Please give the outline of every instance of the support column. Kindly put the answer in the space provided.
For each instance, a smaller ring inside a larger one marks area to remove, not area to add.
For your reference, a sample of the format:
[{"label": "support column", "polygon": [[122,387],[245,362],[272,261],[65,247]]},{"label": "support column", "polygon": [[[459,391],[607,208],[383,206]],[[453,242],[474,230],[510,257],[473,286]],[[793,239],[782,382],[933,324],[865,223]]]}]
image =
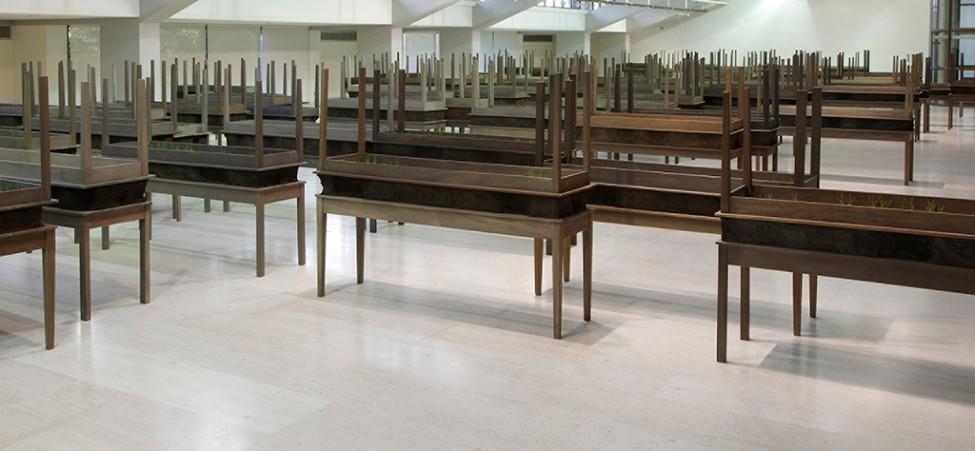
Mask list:
[{"label": "support column", "polygon": [[559,32],[555,34],[555,55],[557,58],[571,56],[577,53],[584,55],[591,54],[591,33],[587,32]]},{"label": "support column", "polygon": [[[395,62],[398,52],[402,53],[403,47],[403,28],[384,26],[382,27],[376,27],[360,28],[357,32],[357,53],[359,60],[365,62],[365,66],[371,75],[373,56],[379,61],[383,54],[388,54],[391,60]],[[353,67],[353,73],[359,73]],[[401,55],[401,60],[406,56]]]},{"label": "support column", "polygon": [[449,62],[451,53],[457,56],[455,58],[460,58],[461,54],[469,55],[481,52],[481,31],[472,29],[441,29],[439,36],[439,48],[440,54],[445,60]]},{"label": "support column", "polygon": [[[124,66],[126,60],[143,66],[143,75],[148,77],[149,73],[150,61],[160,61],[160,23],[144,23],[136,19],[115,21],[101,24],[100,28],[101,58],[101,68],[109,68],[113,67],[120,68]],[[124,86],[121,82],[114,87],[116,98],[123,98],[125,93],[118,90]],[[161,77],[157,76],[155,82],[157,86],[153,87],[153,92],[161,92]]]}]

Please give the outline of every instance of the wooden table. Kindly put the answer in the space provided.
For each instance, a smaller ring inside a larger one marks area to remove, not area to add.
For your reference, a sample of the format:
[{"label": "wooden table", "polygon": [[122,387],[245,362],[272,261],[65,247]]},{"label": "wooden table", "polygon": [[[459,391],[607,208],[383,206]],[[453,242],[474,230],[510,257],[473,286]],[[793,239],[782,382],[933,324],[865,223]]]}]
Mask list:
[{"label": "wooden table", "polygon": [[159,178],[154,178],[150,182],[146,192],[169,194],[174,195],[174,217],[180,222],[182,218],[179,196],[253,204],[256,209],[256,277],[263,277],[265,273],[265,208],[267,204],[293,199],[297,199],[297,227],[298,265],[304,265],[306,260],[305,243],[304,181],[297,181],[290,183],[260,188],[255,188],[218,184],[193,182]]},{"label": "wooden table", "polygon": [[[908,185],[914,180],[914,163],[915,119],[913,109],[906,110],[835,107],[822,107],[822,137],[829,138],[875,141],[902,142],[904,146],[904,184]],[[795,117],[798,110],[795,106],[784,105],[779,108],[784,122],[780,129],[783,135],[795,136]]]},{"label": "wooden table", "polygon": [[325,235],[328,213],[356,217],[356,253],[357,283],[364,283],[364,272],[365,218],[370,218],[424,225],[534,238],[535,295],[541,295],[542,242],[547,239],[562,246],[553,246],[552,258],[553,304],[553,338],[558,339],[562,338],[563,253],[567,252],[570,238],[578,233],[583,233],[584,320],[589,321],[591,317],[592,233],[592,213],[584,211],[565,218],[556,219],[436,207],[335,196],[317,195],[318,295],[324,297],[326,270],[326,242]]},{"label": "wooden table", "polygon": [[45,224],[69,227],[75,230],[79,246],[80,288],[81,321],[91,320],[91,265],[90,230],[102,227],[102,249],[108,249],[108,226],[134,221],[139,221],[140,239],[140,302],[147,305],[150,301],[150,261],[149,234],[151,218],[151,200],[107,209],[84,211],[68,210],[55,207],[44,207],[43,220]]},{"label": "wooden table", "polygon": [[[727,362],[728,278],[728,266],[733,265],[741,266],[741,340],[749,340],[750,294],[749,280],[750,268],[758,268],[791,272],[794,274],[793,317],[794,336],[802,333],[800,324],[802,295],[801,273],[810,274],[810,317],[816,317],[816,276],[823,276],[969,294],[975,294],[975,284],[971,283],[975,275],[975,270],[906,260],[848,255],[718,241],[719,254],[718,265],[719,273],[717,311],[717,361]],[[796,274],[801,274],[796,281]]]}]

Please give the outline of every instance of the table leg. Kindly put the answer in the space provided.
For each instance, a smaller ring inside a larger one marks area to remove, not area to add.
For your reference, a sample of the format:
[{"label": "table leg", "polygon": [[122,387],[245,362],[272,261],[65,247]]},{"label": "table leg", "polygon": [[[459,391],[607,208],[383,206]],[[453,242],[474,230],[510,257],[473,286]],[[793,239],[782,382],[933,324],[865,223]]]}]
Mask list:
[{"label": "table leg", "polygon": [[750,267],[744,266],[740,266],[740,275],[741,276],[740,285],[740,339],[745,341],[750,340]]},{"label": "table leg", "polygon": [[803,274],[797,272],[793,274],[793,332],[795,336],[801,336],[801,318],[802,304],[803,282]]},{"label": "table leg", "polygon": [[78,227],[79,237],[79,242],[80,296],[81,321],[89,321],[91,317],[91,296],[90,273],[90,230],[86,227]]},{"label": "table leg", "polygon": [[298,263],[301,267],[306,264],[306,250],[305,227],[305,197],[303,187],[299,192],[297,200],[297,233],[298,255]]},{"label": "table leg", "polygon": [[571,257],[571,252],[570,237],[565,237],[562,242],[563,250],[562,258],[564,266],[563,273],[563,282],[570,282]]},{"label": "table leg", "polygon": [[364,281],[364,247],[365,239],[366,219],[358,217],[356,219],[356,260],[357,284],[362,284]]},{"label": "table leg", "polygon": [[231,209],[230,204],[231,206],[230,201],[223,201],[223,211],[226,212],[230,212]]},{"label": "table leg", "polygon": [[255,205],[256,209],[256,265],[257,277],[263,277],[265,273],[265,206],[262,201],[258,201]]},{"label": "table leg", "polygon": [[953,122],[954,114],[954,106],[953,102],[949,100],[948,102],[947,100],[948,112],[948,130],[951,130],[953,128],[954,120]]},{"label": "table leg", "polygon": [[55,234],[53,229],[46,233],[44,247],[42,251],[43,279],[43,293],[45,341],[45,347],[49,350],[54,348],[55,344],[55,283],[56,279],[55,274]]},{"label": "table leg", "polygon": [[181,222],[182,218],[181,203],[181,197],[178,195],[172,195],[172,218],[178,222]]},{"label": "table leg", "polygon": [[923,133],[930,133],[930,100],[925,100],[922,105],[923,114]]},{"label": "table leg", "polygon": [[905,162],[904,185],[909,185],[913,181],[914,171],[914,143],[913,139],[908,139],[910,140],[905,141]]},{"label": "table leg", "polygon": [[542,291],[543,252],[544,243],[544,239],[540,238],[534,238],[534,291],[536,296],[540,296]]},{"label": "table leg", "polygon": [[593,228],[591,214],[586,228],[583,232],[583,269],[584,321],[591,321],[592,287],[593,237]]},{"label": "table leg", "polygon": [[326,249],[326,237],[327,215],[324,210],[324,201],[320,198],[316,198],[316,233],[317,255],[317,279],[318,297],[324,297],[325,293]]},{"label": "table leg", "polygon": [[101,246],[103,250],[110,250],[110,233],[109,226],[103,226],[101,229]]},{"label": "table leg", "polygon": [[809,285],[810,307],[810,318],[817,318],[817,306],[818,284],[818,275],[814,274],[809,274]]},{"label": "table leg", "polygon": [[921,122],[922,124],[921,110],[920,106],[915,106],[914,110],[915,114],[914,133],[914,138],[915,142],[920,141],[921,131]]},{"label": "table leg", "polygon": [[717,361],[722,363],[727,362],[727,328],[728,306],[728,263],[727,250],[723,245],[719,244],[718,268],[717,311]]},{"label": "table leg", "polygon": [[210,213],[212,209],[211,202],[211,200],[209,199],[204,199],[204,212],[206,213]]},{"label": "table leg", "polygon": [[553,245],[552,248],[552,276],[553,287],[552,291],[553,307],[553,337],[560,340],[562,337],[561,323],[562,319],[562,294],[563,290],[562,279],[562,269],[563,263],[562,254],[565,248],[562,244],[564,240],[562,236],[561,231],[557,229],[552,238]]},{"label": "table leg", "polygon": [[150,301],[150,259],[149,232],[151,221],[151,208],[147,207],[144,218],[139,220],[140,240],[140,302],[147,305]]}]

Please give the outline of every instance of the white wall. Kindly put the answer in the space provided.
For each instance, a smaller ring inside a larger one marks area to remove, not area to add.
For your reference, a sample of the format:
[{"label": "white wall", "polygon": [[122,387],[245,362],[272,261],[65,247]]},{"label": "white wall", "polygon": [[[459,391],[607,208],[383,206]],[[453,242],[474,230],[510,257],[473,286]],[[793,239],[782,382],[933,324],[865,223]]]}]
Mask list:
[{"label": "white wall", "polygon": [[402,60],[402,52],[404,51],[403,38],[403,29],[386,26],[384,27],[362,27],[357,30],[357,48],[356,53],[360,59],[368,61],[370,65],[374,56],[378,61],[383,53],[389,53],[391,60],[396,60],[398,52]]},{"label": "white wall", "polygon": [[627,51],[629,47],[629,38],[626,34],[616,33],[593,33],[591,39],[591,53],[595,61],[595,66],[601,70],[602,66],[602,60],[616,58],[617,62],[622,60],[622,52]]},{"label": "white wall", "polygon": [[[143,77],[149,77],[151,62],[160,60],[161,40],[159,23],[147,23],[136,20],[112,21],[100,28],[99,39],[100,45],[99,54],[100,66],[105,74],[110,74],[114,64],[116,78],[114,97],[119,100],[124,99],[124,88],[125,84],[124,69],[126,61],[142,65],[143,71]],[[155,92],[160,93],[161,79],[158,75],[158,65],[157,72]]]},{"label": "white wall", "polygon": [[[84,72],[88,66],[95,67],[98,84],[96,88],[98,95],[102,95],[101,78],[107,78],[112,83],[113,74],[110,67],[102,69],[100,60],[101,46],[100,26],[96,25],[86,25],[78,24],[71,25],[70,40],[72,65],[77,70],[76,92],[80,92],[80,83],[86,80]],[[47,73],[50,77],[52,88],[51,95],[52,103],[56,102],[57,68],[55,60]],[[63,26],[55,26],[51,33],[52,37],[55,41],[54,47],[59,48],[65,32]],[[63,54],[58,51],[56,60],[66,57],[66,49]],[[122,83],[122,74],[118,72],[117,81]]]},{"label": "white wall", "polygon": [[426,28],[437,27],[472,27],[473,8],[468,5],[453,5],[428,16],[410,25],[410,27],[422,27]]},{"label": "white wall", "polygon": [[929,2],[921,0],[735,0],[726,6],[662,30],[657,27],[631,36],[631,47],[633,55],[643,55],[650,52],[684,50],[707,52],[719,49],[757,50],[776,49],[783,55],[791,55],[795,49],[820,50],[827,55],[834,55],[842,50],[848,53],[870,49],[874,70],[887,70],[892,56],[918,52],[927,52],[929,28]]},{"label": "white wall", "polygon": [[[6,67],[0,72],[7,75],[0,75],[0,82],[4,83],[5,88],[0,95],[1,101],[20,103],[22,99],[21,80],[21,63],[41,61],[42,69],[41,74],[49,76],[49,100],[53,103],[57,103],[57,65],[59,61],[66,60],[67,54],[67,38],[64,26],[50,25],[14,25],[11,30],[11,41],[0,41],[6,43],[6,52],[0,50],[0,64]],[[79,71],[79,78],[84,77],[85,66],[76,67]]]},{"label": "white wall", "polygon": [[523,49],[526,54],[530,54],[534,51],[534,67],[541,67],[545,61],[546,53],[550,56],[554,54],[555,50],[554,38],[553,41],[543,42],[523,42]]},{"label": "white wall", "polygon": [[492,26],[490,30],[544,31],[586,31],[587,12],[572,10],[557,8],[533,7],[506,19]]},{"label": "white wall", "polygon": [[[207,26],[208,34],[209,61],[219,60],[231,65],[233,74],[232,81],[238,85],[240,81],[240,62],[243,57],[246,63],[247,83],[253,87],[255,80],[254,71],[258,64],[260,44],[260,27],[256,25],[211,25]],[[265,58],[269,58],[268,47],[268,41],[272,39],[274,33],[270,27],[265,27]],[[307,39],[304,34],[300,34],[300,43],[296,44],[303,48],[307,48]],[[266,64],[262,64],[261,70],[263,75]],[[268,76],[264,76],[263,80],[268,80]]]},{"label": "white wall", "polygon": [[391,24],[391,0],[358,0],[352,1],[314,0],[198,0],[193,4],[172,16],[172,20],[181,21],[193,21],[209,23],[222,22],[251,22],[257,24],[284,24],[307,25],[344,24],[348,25],[371,24]]},{"label": "white wall", "polygon": [[403,36],[404,52],[408,59],[415,65],[416,56],[439,57],[439,37],[437,31],[404,31]]},{"label": "white wall", "polygon": [[95,18],[116,17],[127,17],[132,18],[139,17],[140,11],[140,0],[96,0],[74,1],[15,0],[2,0],[0,4],[0,17],[7,19],[29,18],[34,19],[78,18],[85,17]]},{"label": "white wall", "polygon": [[[303,94],[314,91],[308,91],[313,89],[314,79],[309,82],[309,76],[313,77],[313,65],[309,67],[310,53],[308,34],[308,27],[270,27],[264,26],[264,57],[266,61],[277,63],[275,92],[284,92],[284,87],[287,83],[287,92],[291,94],[290,80],[292,75],[290,65],[293,60],[297,68],[297,76],[302,79],[303,87]],[[283,78],[283,65],[288,65],[288,79]]]},{"label": "white wall", "polygon": [[481,51],[481,32],[469,29],[443,29],[439,31],[440,54],[449,60],[451,54],[455,54],[459,60],[461,54],[470,55]]},{"label": "white wall", "polygon": [[556,56],[561,57],[570,56],[576,53],[587,54],[591,52],[590,39],[590,33],[586,32],[559,32],[555,34],[555,48]]},{"label": "white wall", "polygon": [[[356,41],[322,41],[320,38],[320,32],[312,30],[310,34],[309,38],[312,55],[317,55],[317,61],[313,59],[311,63],[313,69],[315,64],[322,64],[329,69],[329,97],[339,97],[341,89],[341,66],[342,58],[356,54],[357,49],[357,45]],[[314,101],[314,87],[309,91],[305,91],[305,98]],[[311,74],[309,81],[314,84],[314,74]]]},{"label": "white wall", "polygon": [[14,62],[14,47],[13,40],[9,39],[0,39],[0,102],[17,102],[20,100],[19,75],[18,66]]},{"label": "white wall", "polygon": [[481,33],[481,52],[484,56],[481,62],[482,70],[486,65],[486,57],[491,56],[497,56],[499,52],[503,54],[506,50],[511,55],[518,57],[522,54],[524,48],[523,37],[521,33],[513,31],[497,31],[489,30]]}]

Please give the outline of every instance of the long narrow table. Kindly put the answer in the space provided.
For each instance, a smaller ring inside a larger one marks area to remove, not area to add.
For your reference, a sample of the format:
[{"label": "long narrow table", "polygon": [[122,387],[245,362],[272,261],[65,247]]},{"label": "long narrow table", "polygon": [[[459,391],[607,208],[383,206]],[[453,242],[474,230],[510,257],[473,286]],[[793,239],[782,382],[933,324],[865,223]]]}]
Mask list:
[{"label": "long narrow table", "polygon": [[591,317],[592,235],[592,214],[587,210],[562,219],[557,219],[446,208],[325,195],[317,195],[318,295],[324,297],[326,274],[326,239],[327,213],[356,217],[356,259],[357,283],[364,283],[365,218],[369,218],[465,230],[533,238],[534,242],[535,294],[541,295],[541,283],[543,239],[562,244],[553,246],[552,255],[553,313],[553,338],[558,339],[562,338],[563,253],[567,252],[569,240],[578,233],[583,233],[583,250],[584,320],[589,321]]},{"label": "long narrow table", "polygon": [[[822,137],[844,139],[874,141],[899,142],[903,143],[904,163],[904,172],[903,183],[908,186],[914,179],[914,165],[915,119],[913,110],[869,108],[824,107],[822,109]],[[796,106],[784,105],[780,107],[780,115],[783,120],[783,124],[780,129],[783,135],[795,136],[795,128]]]}]

